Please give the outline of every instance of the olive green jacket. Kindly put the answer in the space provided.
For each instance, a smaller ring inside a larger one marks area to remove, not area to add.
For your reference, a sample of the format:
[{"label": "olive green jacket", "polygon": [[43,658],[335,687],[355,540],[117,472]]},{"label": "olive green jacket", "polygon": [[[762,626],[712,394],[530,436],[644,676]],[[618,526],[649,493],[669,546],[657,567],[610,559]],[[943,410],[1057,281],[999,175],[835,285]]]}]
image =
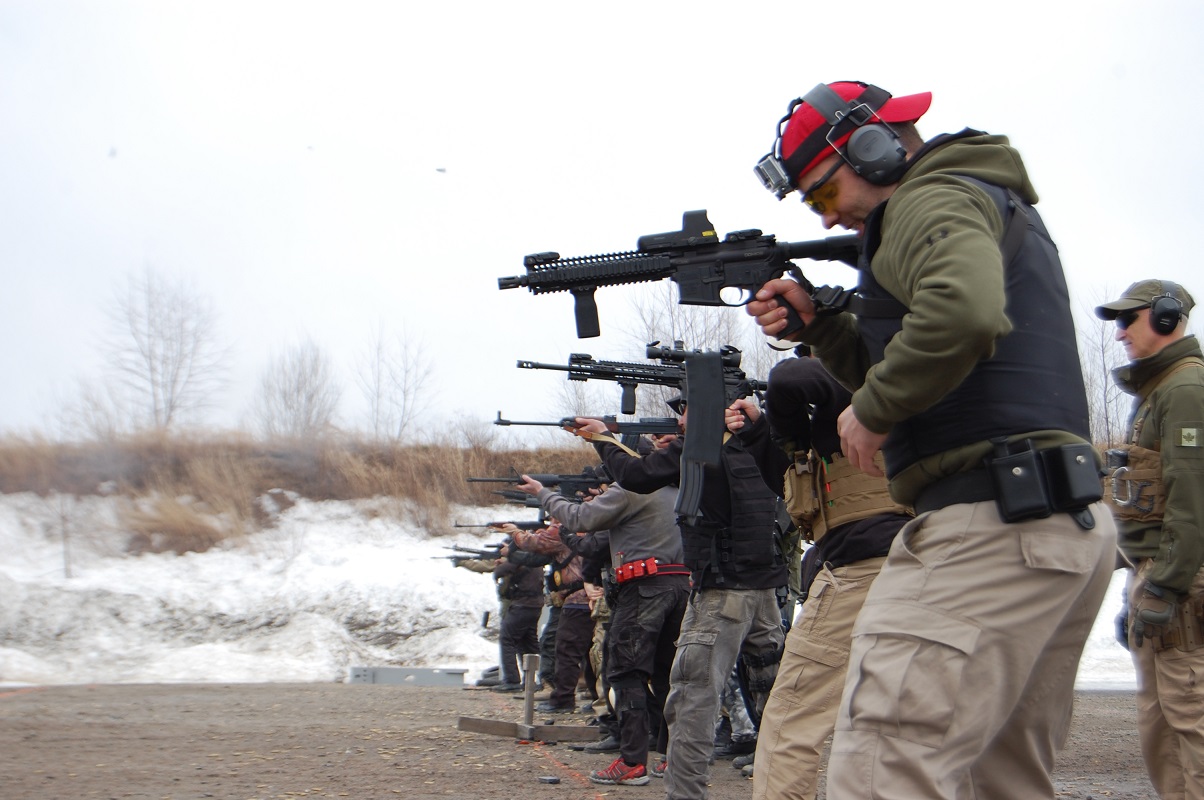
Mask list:
[{"label": "olive green jacket", "polygon": [[[894,424],[929,408],[959,385],[979,361],[992,357],[996,341],[1013,330],[1005,311],[1005,279],[1000,246],[1005,223],[990,195],[960,175],[1013,190],[1030,205],[1038,199],[1019,154],[1003,136],[972,133],[920,152],[886,205],[879,247],[870,264],[876,282],[910,309],[902,328],[886,347],[884,360],[872,366],[857,334],[857,320],[851,313],[818,318],[804,330],[802,338],[837,378],[854,392],[851,404],[859,421],[873,432],[888,433]],[[985,441],[926,458],[891,476],[890,490],[894,500],[909,506],[923,487],[943,476],[980,467],[991,446]],[[1017,435],[1014,440],[1031,439],[1039,449],[1083,440],[1065,431],[1035,431]]]},{"label": "olive green jacket", "polygon": [[[1185,594],[1204,562],[1204,439],[1204,367],[1188,367],[1174,372],[1155,384],[1150,383],[1180,360],[1193,356],[1201,357],[1201,346],[1193,335],[1172,343],[1153,355],[1133,362],[1114,371],[1113,376],[1118,386],[1135,396],[1128,443],[1160,452],[1166,506],[1162,521],[1145,522],[1118,520],[1118,544],[1129,559],[1148,558],[1155,560],[1147,579],[1154,584]],[[1146,398],[1150,403],[1148,414],[1144,412],[1137,440],[1132,442],[1134,422]]]}]

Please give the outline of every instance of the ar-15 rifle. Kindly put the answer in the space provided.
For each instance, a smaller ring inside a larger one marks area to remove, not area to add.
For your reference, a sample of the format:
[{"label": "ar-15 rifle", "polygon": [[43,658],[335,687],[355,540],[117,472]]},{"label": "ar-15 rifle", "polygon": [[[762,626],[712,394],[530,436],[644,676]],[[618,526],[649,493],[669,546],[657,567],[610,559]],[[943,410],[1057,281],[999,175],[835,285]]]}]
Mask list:
[{"label": "ar-15 rifle", "polygon": [[[600,420],[610,432],[623,436],[630,435],[648,435],[678,433],[679,423],[676,417],[641,418],[637,420],[619,420],[614,416],[603,416],[601,417],[581,417]],[[545,421],[516,421],[503,418],[500,410],[494,424],[505,426],[551,426],[563,428],[572,432],[580,427],[576,421],[577,417],[564,417],[559,422]]]},{"label": "ar-15 rifle", "polygon": [[[531,478],[549,488],[556,488],[563,497],[574,499],[578,498],[579,494],[600,487],[605,483],[609,482],[600,477],[592,470],[586,469],[580,474],[561,474],[525,473]],[[523,483],[522,475],[515,470],[512,477],[470,477],[465,480],[469,482],[498,483],[505,483],[513,485]],[[522,492],[518,492],[526,497],[531,497]]]},{"label": "ar-15 rifle", "polygon": [[535,520],[515,521],[505,520],[503,521],[491,521],[486,523],[472,524],[466,524],[454,523],[453,528],[499,528],[505,525],[512,525],[521,530],[537,530],[546,526],[548,522],[541,520]]},{"label": "ar-15 rifle", "polygon": [[[860,242],[855,234],[795,243],[779,243],[774,236],[755,229],[731,232],[721,242],[704,209],[684,212],[681,231],[641,236],[634,251],[562,259],[557,252],[544,252],[523,257],[527,274],[498,278],[499,290],[525,286],[534,294],[567,291],[574,296],[578,339],[600,336],[597,306],[594,297],[596,287],[670,279],[678,285],[679,304],[713,306],[745,305],[766,282],[790,272],[810,293],[815,289],[790,258],[839,261],[855,266]],[[782,337],[803,326],[800,318],[789,308],[789,323]],[[735,302],[726,302],[722,289],[737,289],[741,297]]]},{"label": "ar-15 rifle", "polygon": [[[673,348],[659,346],[659,342],[650,343],[646,348],[647,358],[661,360],[660,364],[594,360],[589,354],[571,353],[568,365],[552,364],[522,360],[517,361],[518,368],[566,371],[570,380],[582,381],[591,379],[608,380],[618,383],[622,387],[621,408],[623,414],[635,414],[635,387],[641,384],[649,385],[672,386],[685,391],[686,357],[701,355],[701,351],[684,349],[682,341],[676,341]],[[726,344],[715,355],[721,367],[725,398],[728,404],[740,397],[744,397],[767,388],[766,382],[748,378],[740,366],[742,355],[739,349]]]},{"label": "ar-15 rifle", "polygon": [[514,490],[507,489],[503,490],[494,490],[492,493],[504,497],[508,502],[521,505],[528,508],[541,508],[542,506],[537,498],[519,490]]}]

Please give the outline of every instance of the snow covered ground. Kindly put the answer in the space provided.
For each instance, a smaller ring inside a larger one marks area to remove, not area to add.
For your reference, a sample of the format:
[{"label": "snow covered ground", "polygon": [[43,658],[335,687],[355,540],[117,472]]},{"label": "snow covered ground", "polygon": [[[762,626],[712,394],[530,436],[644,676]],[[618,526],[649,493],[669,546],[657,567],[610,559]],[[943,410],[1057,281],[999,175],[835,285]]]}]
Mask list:
[{"label": "snow covered ground", "polygon": [[[0,684],[202,682],[343,681],[356,666],[421,666],[468,669],[468,681],[496,660],[496,598],[491,580],[430,557],[447,554],[444,545],[460,544],[478,547],[495,538],[470,530],[455,538],[430,538],[416,526],[401,525],[379,514],[378,502],[312,502],[301,499],[276,515],[276,524],[237,545],[200,554],[128,556],[122,551],[128,535],[119,530],[116,498],[71,498],[13,494],[0,497]],[[1091,637],[1078,676],[1078,688],[1130,688],[1136,683],[1128,654],[1112,639],[1112,620],[1120,605],[1122,575],[1117,573]],[[454,510],[455,521],[470,522],[497,518],[497,508]],[[482,614],[492,612],[488,631],[481,629]]]}]

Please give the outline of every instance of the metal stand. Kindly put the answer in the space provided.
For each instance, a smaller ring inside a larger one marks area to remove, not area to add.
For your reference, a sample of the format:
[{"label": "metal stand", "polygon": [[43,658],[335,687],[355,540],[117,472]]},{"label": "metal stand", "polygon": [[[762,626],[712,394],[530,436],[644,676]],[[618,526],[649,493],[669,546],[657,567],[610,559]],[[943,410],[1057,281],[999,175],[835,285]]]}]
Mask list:
[{"label": "metal stand", "polygon": [[540,725],[534,724],[535,686],[534,676],[538,674],[540,661],[539,654],[524,654],[523,659],[524,702],[521,722],[515,723],[498,720],[459,716],[456,729],[463,731],[510,737],[522,740],[548,742],[563,741],[591,741],[599,738],[599,728],[594,726],[545,724]]}]

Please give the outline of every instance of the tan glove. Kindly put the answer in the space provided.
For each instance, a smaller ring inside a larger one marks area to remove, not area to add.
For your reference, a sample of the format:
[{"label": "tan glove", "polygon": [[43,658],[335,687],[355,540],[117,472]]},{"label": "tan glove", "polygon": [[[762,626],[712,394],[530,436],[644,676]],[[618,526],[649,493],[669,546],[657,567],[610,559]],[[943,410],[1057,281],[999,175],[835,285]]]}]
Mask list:
[{"label": "tan glove", "polygon": [[[1176,613],[1176,596],[1174,592],[1151,583],[1147,583],[1136,605],[1132,610],[1129,620],[1130,630],[1135,646],[1140,647],[1146,637],[1159,633],[1167,627]],[[1159,631],[1146,630],[1157,627]]]}]

